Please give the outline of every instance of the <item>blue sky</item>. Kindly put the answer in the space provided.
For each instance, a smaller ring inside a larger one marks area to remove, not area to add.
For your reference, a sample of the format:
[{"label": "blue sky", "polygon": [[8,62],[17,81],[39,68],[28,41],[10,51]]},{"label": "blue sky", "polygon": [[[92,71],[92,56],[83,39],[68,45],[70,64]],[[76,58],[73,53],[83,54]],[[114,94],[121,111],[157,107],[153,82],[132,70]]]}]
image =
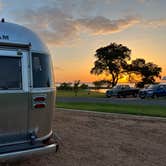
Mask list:
[{"label": "blue sky", "polygon": [[[123,44],[129,47],[132,51],[132,59],[139,57],[145,58],[148,61],[154,62],[163,67],[163,76],[166,72],[166,54],[165,56],[166,50],[165,44],[166,38],[166,14],[165,10],[166,2],[165,0],[92,0],[34,0],[17,0],[13,1],[9,0],[0,0],[0,7],[1,17],[5,17],[6,21],[14,22],[29,27],[41,36],[49,48],[51,52],[55,66],[56,81],[72,81],[78,79],[82,81],[92,81],[98,78],[89,74],[89,72],[93,65],[95,50],[100,47],[108,45],[111,42],[115,42]],[[73,71],[73,66],[78,69]]]}]

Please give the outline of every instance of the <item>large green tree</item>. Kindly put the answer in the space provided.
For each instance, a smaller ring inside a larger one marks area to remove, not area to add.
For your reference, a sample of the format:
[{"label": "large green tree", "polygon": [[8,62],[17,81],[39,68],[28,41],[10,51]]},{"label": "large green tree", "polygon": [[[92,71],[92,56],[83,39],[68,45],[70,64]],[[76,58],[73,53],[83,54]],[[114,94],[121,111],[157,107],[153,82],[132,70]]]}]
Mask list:
[{"label": "large green tree", "polygon": [[127,70],[129,74],[134,73],[137,75],[140,75],[141,79],[137,84],[138,87],[144,87],[145,84],[151,84],[155,83],[156,79],[156,78],[160,78],[161,77],[160,74],[162,70],[162,68],[155,64],[151,62],[147,62],[143,59],[139,58],[137,59],[132,61],[131,64],[126,66],[126,70]]},{"label": "large green tree", "polygon": [[91,70],[91,74],[99,75],[105,73],[103,74],[107,74],[111,75],[111,81],[112,87],[116,85],[120,76],[121,73],[123,73],[125,65],[126,67],[127,65],[127,61],[131,59],[130,58],[131,51],[128,47],[124,46],[121,44],[111,43],[111,44],[105,47],[102,47],[96,50],[95,58],[98,59],[94,62],[94,66]]}]

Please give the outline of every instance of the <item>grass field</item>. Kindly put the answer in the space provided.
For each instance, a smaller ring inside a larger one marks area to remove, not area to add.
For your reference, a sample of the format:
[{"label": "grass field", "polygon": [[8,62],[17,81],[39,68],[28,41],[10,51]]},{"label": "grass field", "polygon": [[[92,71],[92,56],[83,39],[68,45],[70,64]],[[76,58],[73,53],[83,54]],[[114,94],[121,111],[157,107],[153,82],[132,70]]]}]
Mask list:
[{"label": "grass field", "polygon": [[59,102],[58,104],[57,102],[57,107],[62,108],[74,109],[85,110],[101,112],[119,113],[124,114],[142,115],[153,116],[162,117],[166,117],[166,107],[164,106],[150,105],[135,105],[117,104],[99,103],[71,103],[64,102],[66,103]]},{"label": "grass field", "polygon": [[74,91],[70,90],[57,90],[57,97],[100,97],[105,97],[105,94],[103,93],[95,92],[91,92],[91,90],[88,94],[88,90],[79,90],[77,96],[75,96],[75,95]]},{"label": "grass field", "polygon": [[[56,96],[59,97],[97,97],[97,98],[102,97],[100,98],[106,97],[105,94],[105,93],[91,91],[85,90],[79,90],[77,96],[75,96],[75,95],[74,91],[70,90],[57,90],[57,92]],[[166,97],[158,97],[160,98],[155,98],[156,101],[157,100],[161,100],[166,99]],[[154,100],[154,99],[150,98],[146,98],[146,100]]]}]

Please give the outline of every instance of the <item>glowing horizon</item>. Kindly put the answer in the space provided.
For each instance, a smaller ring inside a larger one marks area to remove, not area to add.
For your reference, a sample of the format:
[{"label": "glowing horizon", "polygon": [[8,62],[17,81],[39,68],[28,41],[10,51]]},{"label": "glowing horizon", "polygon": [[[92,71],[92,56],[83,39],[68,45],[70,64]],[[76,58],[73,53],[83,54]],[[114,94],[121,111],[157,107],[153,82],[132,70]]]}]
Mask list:
[{"label": "glowing horizon", "polygon": [[55,74],[56,82],[72,82],[75,80],[80,80],[83,82],[92,82],[101,78],[90,74],[90,71],[93,66],[95,50],[101,47],[103,47],[113,42],[124,45],[132,50],[131,59],[144,58],[146,61],[153,62],[163,68],[162,76],[166,76],[166,55],[165,57],[166,49],[165,45],[166,37],[166,14],[165,10],[166,2],[165,0],[126,0],[125,3],[121,0],[118,1],[114,0],[95,0],[91,1],[87,0],[47,0],[49,1],[39,0],[33,1],[31,0],[27,1],[23,0],[21,1],[17,0],[13,1],[7,0],[1,0],[0,5],[1,17],[4,17],[8,21],[23,25],[28,27],[40,35],[50,50],[55,68]]}]

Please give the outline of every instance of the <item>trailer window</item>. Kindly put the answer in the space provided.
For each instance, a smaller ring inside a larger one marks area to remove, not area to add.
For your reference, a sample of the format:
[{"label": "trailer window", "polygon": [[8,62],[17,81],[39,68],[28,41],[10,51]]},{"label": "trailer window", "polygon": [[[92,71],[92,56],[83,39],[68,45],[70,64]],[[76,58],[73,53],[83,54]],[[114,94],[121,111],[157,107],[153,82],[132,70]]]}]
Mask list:
[{"label": "trailer window", "polygon": [[33,87],[36,88],[46,87],[50,87],[51,74],[50,61],[50,57],[48,55],[37,53],[32,53],[32,60],[33,76]]},{"label": "trailer window", "polygon": [[17,89],[21,89],[22,87],[22,80],[21,63],[21,58],[19,57],[10,57],[0,56],[0,90],[4,90],[13,89],[13,90]]}]

